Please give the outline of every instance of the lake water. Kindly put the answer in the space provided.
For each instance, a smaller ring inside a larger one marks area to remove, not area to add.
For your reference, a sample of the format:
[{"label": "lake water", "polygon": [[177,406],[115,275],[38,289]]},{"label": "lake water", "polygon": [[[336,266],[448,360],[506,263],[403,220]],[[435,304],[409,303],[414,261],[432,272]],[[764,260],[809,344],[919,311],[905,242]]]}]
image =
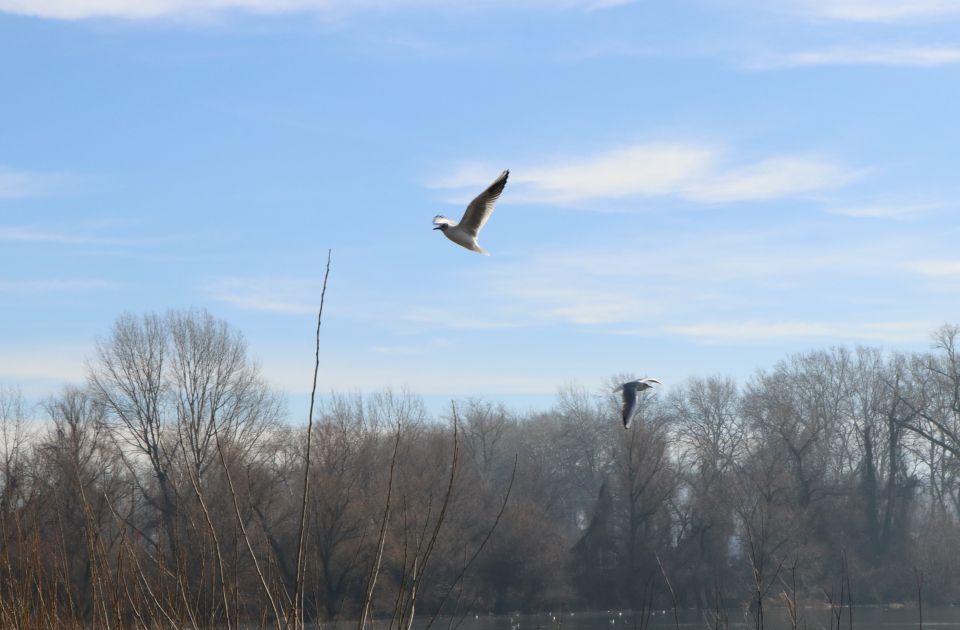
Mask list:
[{"label": "lake water", "polygon": [[[564,613],[561,620],[557,612],[534,615],[494,616],[482,615],[453,620],[446,618],[437,620],[431,630],[637,630],[643,626],[637,616],[629,611],[604,613]],[[919,611],[915,608],[856,607],[853,611],[853,627],[857,630],[916,630],[920,627]],[[960,629],[960,607],[925,607],[923,611],[923,627],[938,630]],[[816,630],[830,628],[830,611],[823,609],[801,609],[798,627]],[[679,611],[679,627],[685,630],[696,629],[706,630],[716,627],[708,622],[703,613],[698,611]],[[765,630],[791,630],[784,608],[771,608],[765,611]],[[727,617],[729,630],[746,630],[754,627],[753,620],[745,620],[743,611],[739,609],[723,610]],[[651,630],[665,630],[675,628],[672,611],[656,611],[646,627]],[[848,611],[844,609],[841,624],[843,630],[849,629]]]}]

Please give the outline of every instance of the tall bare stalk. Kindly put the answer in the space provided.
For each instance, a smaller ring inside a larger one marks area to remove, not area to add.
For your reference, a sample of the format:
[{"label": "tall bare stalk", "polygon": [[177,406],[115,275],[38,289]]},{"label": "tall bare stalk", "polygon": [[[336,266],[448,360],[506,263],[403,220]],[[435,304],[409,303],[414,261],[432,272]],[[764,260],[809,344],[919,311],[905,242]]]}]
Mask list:
[{"label": "tall bare stalk", "polygon": [[918,610],[919,612],[919,626],[920,630],[923,630],[923,603],[922,594],[924,578],[923,570],[915,569],[915,577],[917,585]]},{"label": "tall bare stalk", "polygon": [[670,593],[672,601],[672,606],[675,628],[679,630],[680,626],[678,616],[678,602],[677,597],[667,574],[659,556],[659,554],[655,553],[655,557],[662,575]]},{"label": "tall bare stalk", "polygon": [[853,608],[852,591],[850,581],[850,575],[848,558],[845,549],[842,554],[843,572],[843,578],[845,582],[848,607],[848,626],[849,630],[853,630]]},{"label": "tall bare stalk", "polygon": [[328,256],[322,289],[315,338],[315,362],[309,408],[307,434],[307,438],[301,507],[299,527],[296,578],[295,589],[293,601],[294,611],[292,615],[295,627],[303,627],[304,623],[303,606],[303,585],[305,577],[305,557],[307,521],[309,494],[309,476],[311,460],[313,418],[319,366],[320,334],[322,315],[330,268],[332,250],[328,250]]},{"label": "tall bare stalk", "polygon": [[794,562],[790,569],[790,582],[788,583],[781,574],[778,578],[785,589],[780,593],[783,600],[788,614],[791,630],[797,630],[799,621],[797,587],[797,566],[799,562],[799,556],[795,555]]}]

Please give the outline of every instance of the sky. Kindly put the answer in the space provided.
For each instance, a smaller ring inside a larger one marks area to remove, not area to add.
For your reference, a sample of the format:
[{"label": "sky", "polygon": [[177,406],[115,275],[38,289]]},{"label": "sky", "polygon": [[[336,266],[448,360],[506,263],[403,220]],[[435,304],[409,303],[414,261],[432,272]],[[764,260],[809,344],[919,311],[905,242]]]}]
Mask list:
[{"label": "sky", "polygon": [[[722,374],[744,379],[795,352],[837,345],[874,345],[891,350],[926,351],[934,328],[960,321],[960,124],[960,2],[953,0],[272,0],[0,0],[0,382],[37,399],[84,380],[85,363],[120,314],[203,307],[241,331],[267,379],[290,397],[292,414],[302,414],[312,375],[314,330],[327,251],[333,253],[321,341],[320,391],[360,392],[408,388],[435,404],[453,397],[481,397],[521,407],[545,405],[563,385],[599,388],[615,373],[659,377],[668,388],[696,376]],[[511,178],[479,240],[490,258],[461,249],[430,228],[436,213],[459,219],[465,204],[506,168]]]}]

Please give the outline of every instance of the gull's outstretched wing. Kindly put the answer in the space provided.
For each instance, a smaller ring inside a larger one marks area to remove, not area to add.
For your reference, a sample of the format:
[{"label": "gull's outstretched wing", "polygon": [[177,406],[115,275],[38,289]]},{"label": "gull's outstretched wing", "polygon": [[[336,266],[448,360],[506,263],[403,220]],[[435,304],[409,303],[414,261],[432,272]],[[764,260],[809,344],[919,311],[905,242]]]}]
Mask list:
[{"label": "gull's outstretched wing", "polygon": [[629,429],[637,406],[637,387],[635,383],[628,383],[623,386],[623,395],[622,418],[625,429]]},{"label": "gull's outstretched wing", "polygon": [[495,205],[505,187],[509,174],[509,170],[505,170],[488,188],[474,199],[468,206],[458,226],[461,229],[476,238],[492,213]]},{"label": "gull's outstretched wing", "polygon": [[651,378],[644,378],[639,380],[638,383],[645,386],[644,389],[652,387],[655,384],[662,384],[660,380],[655,378],[649,377]]},{"label": "gull's outstretched wing", "polygon": [[433,225],[437,226],[446,224],[444,225],[454,226],[457,224],[448,218],[441,215],[436,215],[433,220]]},{"label": "gull's outstretched wing", "polygon": [[637,385],[635,381],[622,385],[623,395],[622,418],[625,429],[629,429],[637,404]]}]

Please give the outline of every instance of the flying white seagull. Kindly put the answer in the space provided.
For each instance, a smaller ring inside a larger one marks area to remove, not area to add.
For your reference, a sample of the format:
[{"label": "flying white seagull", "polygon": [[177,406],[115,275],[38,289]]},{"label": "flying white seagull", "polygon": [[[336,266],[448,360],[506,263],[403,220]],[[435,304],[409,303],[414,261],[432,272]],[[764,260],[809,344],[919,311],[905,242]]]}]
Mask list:
[{"label": "flying white seagull", "polygon": [[468,206],[460,222],[456,223],[444,216],[438,214],[433,220],[434,230],[440,230],[448,239],[461,246],[486,256],[491,255],[487,251],[480,247],[476,240],[480,231],[488,220],[506,184],[509,174],[509,170],[505,170],[500,175],[488,188],[474,199]]},{"label": "flying white seagull", "polygon": [[622,391],[623,395],[622,419],[625,429],[629,428],[636,410],[637,404],[637,392],[650,388],[655,384],[661,384],[661,381],[655,378],[644,378],[625,383],[617,387],[613,392]]}]

